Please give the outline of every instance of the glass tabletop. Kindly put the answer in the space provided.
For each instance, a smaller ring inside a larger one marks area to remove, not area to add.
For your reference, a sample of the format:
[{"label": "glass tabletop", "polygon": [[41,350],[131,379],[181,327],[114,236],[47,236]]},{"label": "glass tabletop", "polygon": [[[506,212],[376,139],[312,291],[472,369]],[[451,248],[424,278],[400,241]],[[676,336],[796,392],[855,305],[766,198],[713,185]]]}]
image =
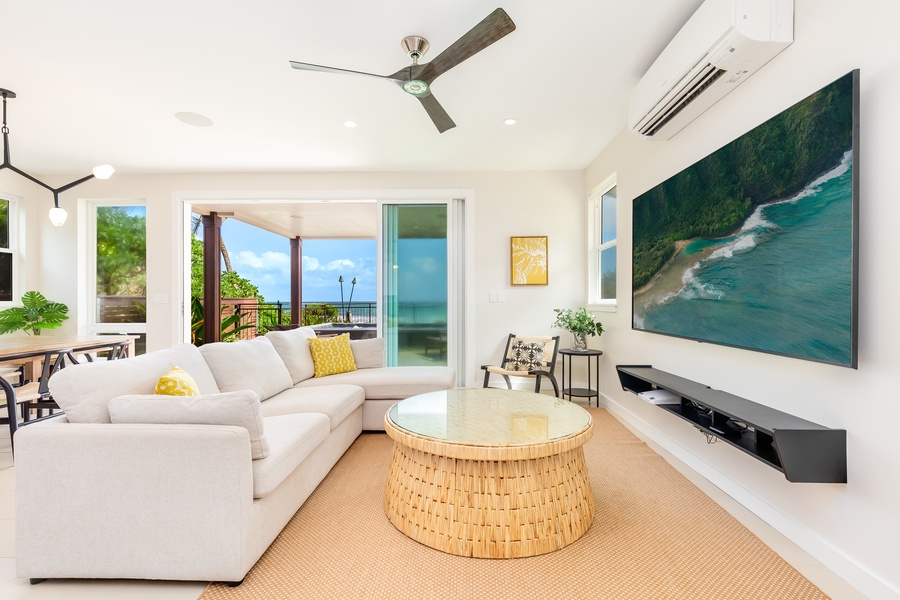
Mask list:
[{"label": "glass tabletop", "polygon": [[567,437],[584,429],[590,421],[590,415],[581,407],[569,401],[529,392],[490,388],[448,390],[429,393],[411,397],[396,404],[389,410],[389,417],[394,425],[411,433],[450,442],[480,445],[505,445],[528,444]]}]

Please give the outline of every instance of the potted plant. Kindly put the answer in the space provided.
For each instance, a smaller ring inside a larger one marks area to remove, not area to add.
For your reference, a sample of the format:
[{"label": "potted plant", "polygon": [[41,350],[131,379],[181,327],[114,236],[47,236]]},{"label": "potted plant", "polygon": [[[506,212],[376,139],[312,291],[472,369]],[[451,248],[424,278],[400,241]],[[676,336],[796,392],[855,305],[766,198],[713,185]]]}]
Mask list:
[{"label": "potted plant", "polygon": [[603,333],[603,328],[601,323],[594,320],[593,316],[583,307],[577,310],[567,309],[553,309],[556,314],[556,319],[552,327],[569,331],[573,334],[574,338],[573,349],[580,351],[587,351],[587,336],[599,336]]},{"label": "potted plant", "polygon": [[64,304],[47,300],[42,294],[36,291],[27,291],[22,298],[23,307],[15,307],[0,311],[0,334],[10,333],[20,330],[39,335],[42,329],[58,328],[64,320],[68,319],[68,307]]}]

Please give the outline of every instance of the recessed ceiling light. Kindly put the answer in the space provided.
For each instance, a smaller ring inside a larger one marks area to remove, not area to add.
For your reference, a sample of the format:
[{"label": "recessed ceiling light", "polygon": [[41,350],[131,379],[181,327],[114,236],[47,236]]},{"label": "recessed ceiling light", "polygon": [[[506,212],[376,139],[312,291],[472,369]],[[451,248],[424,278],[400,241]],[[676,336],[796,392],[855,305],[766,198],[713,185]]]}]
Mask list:
[{"label": "recessed ceiling light", "polygon": [[205,116],[191,112],[178,112],[174,114],[177,120],[189,125],[199,127],[209,127],[214,124],[212,120]]},{"label": "recessed ceiling light", "polygon": [[353,128],[357,127],[357,123],[355,121],[349,120],[345,120],[344,122],[343,120],[343,125],[348,128]]},{"label": "recessed ceiling light", "polygon": [[503,123],[508,126],[516,125],[517,121],[517,120],[513,118],[506,118],[508,119],[504,119]]}]

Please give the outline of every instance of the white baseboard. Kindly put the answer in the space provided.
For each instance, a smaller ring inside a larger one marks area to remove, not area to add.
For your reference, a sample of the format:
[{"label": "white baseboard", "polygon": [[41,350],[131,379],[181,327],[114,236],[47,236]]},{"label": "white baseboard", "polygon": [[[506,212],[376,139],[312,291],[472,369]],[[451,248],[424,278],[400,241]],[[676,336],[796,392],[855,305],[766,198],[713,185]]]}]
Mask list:
[{"label": "white baseboard", "polygon": [[714,468],[666,434],[666,433],[608,397],[601,395],[602,403],[611,413],[631,428],[645,441],[666,451],[717,487],[741,505],[802,549],[839,577],[871,599],[900,599],[900,590],[820,536],[786,515],[727,474]]}]

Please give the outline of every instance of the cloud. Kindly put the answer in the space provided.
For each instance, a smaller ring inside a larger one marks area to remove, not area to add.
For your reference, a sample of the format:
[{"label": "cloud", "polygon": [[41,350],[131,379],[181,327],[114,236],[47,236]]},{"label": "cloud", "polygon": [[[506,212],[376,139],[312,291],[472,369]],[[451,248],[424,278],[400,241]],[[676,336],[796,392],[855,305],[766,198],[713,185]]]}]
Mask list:
[{"label": "cloud", "polygon": [[236,257],[231,258],[237,267],[247,267],[251,269],[263,271],[278,271],[289,273],[290,267],[290,257],[286,254],[281,252],[267,251],[260,254],[247,250],[239,252]]},{"label": "cloud", "polygon": [[314,271],[319,269],[320,263],[316,258],[307,256],[302,256],[303,271]]},{"label": "cloud", "polygon": [[355,263],[349,259],[336,259],[323,264],[316,258],[307,256],[303,256],[303,265],[304,271],[332,271],[356,268]]}]

